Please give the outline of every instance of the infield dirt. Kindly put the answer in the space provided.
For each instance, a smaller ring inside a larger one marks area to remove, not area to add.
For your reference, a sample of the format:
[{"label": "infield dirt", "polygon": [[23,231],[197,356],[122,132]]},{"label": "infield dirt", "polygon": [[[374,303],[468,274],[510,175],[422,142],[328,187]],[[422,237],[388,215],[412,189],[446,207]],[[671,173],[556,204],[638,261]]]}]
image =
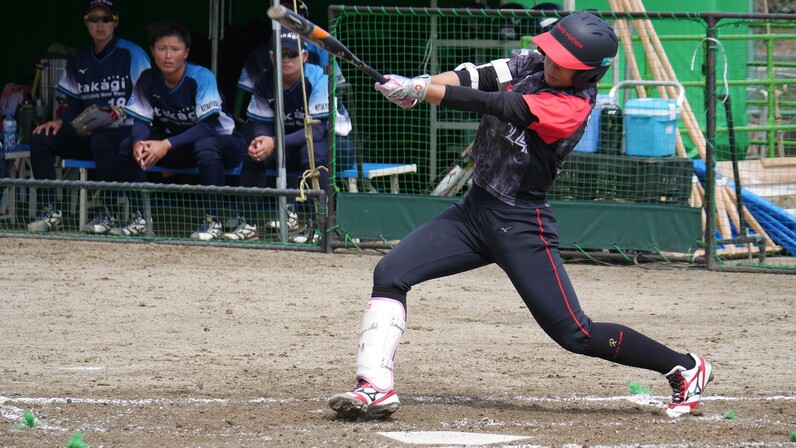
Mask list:
[{"label": "infield dirt", "polygon": [[[787,434],[796,430],[795,336],[796,276],[718,273],[681,266],[613,267],[568,263],[567,268],[583,306],[592,319],[626,324],[679,350],[699,352],[712,362],[716,373],[701,407],[702,415],[671,420],[660,411],[671,390],[660,375],[568,353],[549,340],[534,321],[502,272],[494,266],[416,286],[408,298],[408,328],[396,358],[397,391],[403,404],[390,420],[349,422],[336,420],[326,406],[328,396],[351,388],[361,312],[370,293],[372,270],[381,255],[374,253],[313,254],[282,251],[0,238],[0,373],[0,447],[59,447],[78,431],[91,447],[381,447],[404,446],[377,433],[385,431],[466,431],[528,436],[526,440],[502,446],[791,446]],[[26,411],[38,416],[37,429],[12,429]],[[629,396],[628,384],[635,381],[653,390],[652,396]],[[724,418],[733,409],[736,419]]]}]

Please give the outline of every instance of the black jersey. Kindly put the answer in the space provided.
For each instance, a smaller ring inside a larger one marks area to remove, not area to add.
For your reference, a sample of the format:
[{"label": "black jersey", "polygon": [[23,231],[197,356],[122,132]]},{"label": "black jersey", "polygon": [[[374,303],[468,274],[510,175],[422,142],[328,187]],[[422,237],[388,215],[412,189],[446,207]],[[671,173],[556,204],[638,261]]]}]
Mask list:
[{"label": "black jersey", "polygon": [[543,55],[529,49],[516,52],[506,63],[511,74],[511,81],[503,90],[521,94],[535,120],[528,127],[523,128],[489,114],[483,114],[470,155],[475,159],[474,182],[505,203],[513,205],[518,201],[535,201],[544,200],[564,162],[582,136],[596,96],[596,88],[592,87],[584,90],[553,88],[544,83]]}]

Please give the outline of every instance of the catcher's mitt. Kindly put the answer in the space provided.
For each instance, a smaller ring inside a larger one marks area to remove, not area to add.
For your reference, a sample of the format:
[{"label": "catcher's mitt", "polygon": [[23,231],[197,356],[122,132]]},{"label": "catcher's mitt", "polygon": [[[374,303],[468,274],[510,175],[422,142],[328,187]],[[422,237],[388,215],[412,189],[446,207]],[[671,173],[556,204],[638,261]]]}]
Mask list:
[{"label": "catcher's mitt", "polygon": [[126,118],[123,108],[116,106],[107,106],[99,107],[92,104],[74,119],[71,123],[72,126],[80,136],[86,137],[90,135],[94,130],[116,128],[122,125]]}]

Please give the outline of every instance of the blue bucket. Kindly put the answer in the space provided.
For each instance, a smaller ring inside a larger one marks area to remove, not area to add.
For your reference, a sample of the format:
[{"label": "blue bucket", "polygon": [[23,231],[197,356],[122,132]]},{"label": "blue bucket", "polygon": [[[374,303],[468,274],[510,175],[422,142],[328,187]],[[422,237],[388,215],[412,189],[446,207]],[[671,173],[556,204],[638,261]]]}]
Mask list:
[{"label": "blue bucket", "polygon": [[599,140],[600,118],[603,105],[607,103],[613,103],[613,99],[606,95],[598,94],[595,107],[590,113],[590,117],[583,136],[573,150],[578,152],[593,153],[598,152],[599,146]]},{"label": "blue bucket", "polygon": [[627,100],[623,111],[625,123],[625,153],[630,156],[661,157],[670,156],[675,153],[676,141],[677,123],[680,113],[677,101],[673,99],[646,98]]}]

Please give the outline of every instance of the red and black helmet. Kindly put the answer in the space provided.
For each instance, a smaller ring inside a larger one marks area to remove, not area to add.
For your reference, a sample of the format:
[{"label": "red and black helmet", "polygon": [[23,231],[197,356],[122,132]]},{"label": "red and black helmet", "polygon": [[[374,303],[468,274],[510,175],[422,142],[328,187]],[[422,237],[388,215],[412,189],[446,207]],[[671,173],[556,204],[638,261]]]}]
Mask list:
[{"label": "red and black helmet", "polygon": [[560,20],[547,32],[536,36],[532,40],[539,48],[543,52],[557,64],[565,68],[579,70],[573,78],[574,88],[583,89],[598,82],[608,70],[618,51],[618,40],[612,28],[602,19],[591,13],[583,12],[572,14]]}]

